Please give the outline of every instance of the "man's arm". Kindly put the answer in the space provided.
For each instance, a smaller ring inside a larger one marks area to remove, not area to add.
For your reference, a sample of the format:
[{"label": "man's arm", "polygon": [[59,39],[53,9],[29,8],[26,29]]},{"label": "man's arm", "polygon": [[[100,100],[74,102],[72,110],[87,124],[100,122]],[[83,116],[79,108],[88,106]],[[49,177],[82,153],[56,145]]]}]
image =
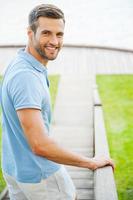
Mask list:
[{"label": "man's arm", "polygon": [[102,167],[108,165],[112,166],[114,169],[114,165],[111,159],[107,158],[88,158],[78,154],[70,151],[60,146],[50,137],[46,134],[46,129],[43,120],[42,115],[40,110],[36,109],[22,109],[17,111],[18,116],[22,127],[26,137],[31,149],[35,154],[46,158],[49,160],[62,164],[75,166],[87,168],[94,170],[100,167]]}]

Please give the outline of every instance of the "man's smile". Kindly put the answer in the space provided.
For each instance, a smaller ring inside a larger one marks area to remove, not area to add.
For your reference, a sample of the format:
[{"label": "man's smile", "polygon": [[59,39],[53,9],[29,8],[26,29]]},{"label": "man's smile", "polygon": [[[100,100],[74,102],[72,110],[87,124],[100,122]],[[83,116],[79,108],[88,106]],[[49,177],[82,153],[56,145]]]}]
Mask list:
[{"label": "man's smile", "polygon": [[48,53],[48,52],[52,54],[56,53],[58,51],[59,47],[55,46],[46,45],[48,46],[44,46],[45,51]]},{"label": "man's smile", "polygon": [[60,47],[54,46],[45,46],[43,47],[49,50],[55,50],[59,48]]}]

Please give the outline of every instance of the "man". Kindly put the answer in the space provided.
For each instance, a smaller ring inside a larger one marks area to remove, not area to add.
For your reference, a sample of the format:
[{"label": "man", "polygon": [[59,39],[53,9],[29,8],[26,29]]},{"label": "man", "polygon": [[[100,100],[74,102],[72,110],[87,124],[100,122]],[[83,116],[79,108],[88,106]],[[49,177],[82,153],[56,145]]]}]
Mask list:
[{"label": "man", "polygon": [[54,5],[43,4],[34,8],[29,15],[29,26],[27,30],[28,39],[28,43],[25,49],[21,49],[14,60],[10,64],[5,74],[2,87],[2,98],[3,128],[2,163],[3,174],[8,186],[10,198],[12,200],[72,200],[76,199],[76,191],[71,179],[62,164],[77,166],[94,170],[107,165],[114,167],[112,160],[104,158],[88,158],[69,151],[59,146],[49,135],[49,127],[51,116],[49,90],[48,85],[47,70],[46,66],[49,60],[54,60],[57,56],[62,46],[65,22],[64,15],[62,11]]}]

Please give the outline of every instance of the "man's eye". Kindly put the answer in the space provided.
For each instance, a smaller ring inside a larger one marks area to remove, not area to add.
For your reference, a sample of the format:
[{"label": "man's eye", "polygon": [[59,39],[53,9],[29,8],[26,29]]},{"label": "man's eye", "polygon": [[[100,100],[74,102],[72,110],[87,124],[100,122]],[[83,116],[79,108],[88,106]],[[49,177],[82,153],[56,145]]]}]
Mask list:
[{"label": "man's eye", "polygon": [[57,36],[58,38],[62,38],[63,36],[63,34],[58,34]]},{"label": "man's eye", "polygon": [[42,32],[42,35],[46,35],[44,36],[49,35],[49,32],[48,31],[46,32]]}]

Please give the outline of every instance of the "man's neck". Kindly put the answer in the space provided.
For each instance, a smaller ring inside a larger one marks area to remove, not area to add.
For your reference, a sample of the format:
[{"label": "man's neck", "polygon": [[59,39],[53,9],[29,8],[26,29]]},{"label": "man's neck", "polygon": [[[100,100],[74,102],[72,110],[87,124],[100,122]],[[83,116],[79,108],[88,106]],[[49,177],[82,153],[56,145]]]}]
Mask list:
[{"label": "man's neck", "polygon": [[28,45],[27,45],[25,49],[25,51],[32,55],[34,58],[35,56],[35,60],[36,59],[46,67],[46,66],[48,62],[48,60],[46,60],[40,56],[36,50]]}]

